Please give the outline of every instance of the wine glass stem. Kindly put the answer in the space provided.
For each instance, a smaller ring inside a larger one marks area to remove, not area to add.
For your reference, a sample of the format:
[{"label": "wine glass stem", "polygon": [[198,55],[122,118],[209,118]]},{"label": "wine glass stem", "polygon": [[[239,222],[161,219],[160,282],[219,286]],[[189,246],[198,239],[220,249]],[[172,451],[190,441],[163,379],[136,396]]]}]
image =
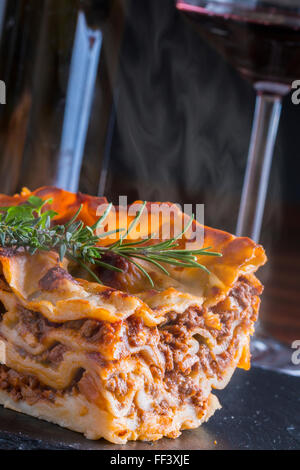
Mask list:
[{"label": "wine glass stem", "polygon": [[282,97],[278,94],[274,94],[259,92],[256,99],[255,112],[250,145],[246,170],[239,212],[236,232],[238,236],[248,236],[257,242],[259,241],[270,171],[273,154],[278,128],[280,118]]}]

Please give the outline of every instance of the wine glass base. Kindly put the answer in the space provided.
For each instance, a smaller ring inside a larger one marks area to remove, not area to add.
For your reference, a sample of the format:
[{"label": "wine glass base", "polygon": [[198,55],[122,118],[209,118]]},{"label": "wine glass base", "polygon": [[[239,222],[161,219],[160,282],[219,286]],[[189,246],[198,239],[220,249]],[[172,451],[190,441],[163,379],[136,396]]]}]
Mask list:
[{"label": "wine glass base", "polygon": [[294,350],[264,334],[260,334],[254,336],[251,340],[251,363],[257,367],[258,367],[300,377],[300,364],[296,365],[292,363],[292,357]]}]

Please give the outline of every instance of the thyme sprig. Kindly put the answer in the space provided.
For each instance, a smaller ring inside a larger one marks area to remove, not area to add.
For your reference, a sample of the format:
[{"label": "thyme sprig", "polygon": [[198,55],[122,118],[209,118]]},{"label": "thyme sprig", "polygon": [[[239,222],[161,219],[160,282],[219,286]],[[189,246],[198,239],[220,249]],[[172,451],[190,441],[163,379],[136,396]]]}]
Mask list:
[{"label": "thyme sprig", "polygon": [[[194,217],[192,216],[186,226],[180,234],[168,240],[153,243],[153,234],[145,239],[136,241],[128,240],[128,236],[138,223],[147,202],[143,203],[137,215],[126,230],[122,228],[106,232],[98,233],[111,209],[113,204],[109,204],[104,213],[93,226],[88,226],[78,219],[82,206],[78,210],[71,220],[63,225],[52,225],[52,219],[58,214],[52,210],[44,210],[46,204],[51,205],[53,199],[43,200],[35,196],[30,196],[26,202],[20,205],[0,208],[0,247],[22,247],[32,255],[37,251],[46,251],[55,250],[59,255],[61,262],[64,257],[77,263],[87,271],[97,282],[102,283],[92,268],[93,265],[118,272],[123,272],[120,268],[104,261],[106,253],[113,253],[126,259],[138,268],[154,288],[154,283],[150,275],[141,263],[148,263],[153,265],[165,274],[170,275],[165,265],[186,268],[199,268],[209,273],[208,269],[197,261],[197,255],[216,256],[221,256],[220,253],[209,251],[211,247],[193,250],[177,249],[179,239],[185,234],[192,224]],[[98,245],[100,239],[120,232],[120,236],[116,242],[106,246]]]}]

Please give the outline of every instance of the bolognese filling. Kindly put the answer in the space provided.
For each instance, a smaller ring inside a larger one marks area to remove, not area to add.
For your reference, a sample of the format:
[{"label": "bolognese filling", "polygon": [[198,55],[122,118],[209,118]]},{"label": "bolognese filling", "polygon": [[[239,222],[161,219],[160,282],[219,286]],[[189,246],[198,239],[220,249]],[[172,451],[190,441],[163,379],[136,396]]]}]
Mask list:
[{"label": "bolognese filling", "polygon": [[[0,325],[0,337],[12,344],[21,365],[24,359],[29,360],[33,371],[37,364],[57,371],[66,358],[79,344],[80,352],[93,362],[100,363],[102,368],[112,371],[102,381],[102,387],[114,395],[120,403],[132,388],[130,374],[115,373],[113,369],[118,369],[118,363],[126,358],[137,356],[148,365],[152,377],[150,381],[145,380],[145,393],[151,395],[154,403],[162,388],[180,403],[188,402],[200,410],[207,399],[207,391],[203,389],[203,379],[219,381],[239,350],[240,336],[251,332],[258,313],[258,295],[262,292],[252,285],[246,277],[241,276],[225,299],[212,308],[191,306],[181,314],[171,311],[165,316],[165,322],[152,328],[145,325],[142,319],[134,315],[126,319],[111,323],[88,318],[60,323],[51,322],[40,313],[28,310],[20,305],[13,311],[3,314]],[[31,405],[41,399],[55,402],[58,395],[83,393],[88,400],[93,399],[95,386],[92,375],[80,362],[74,370],[70,382],[60,389],[56,389],[33,375],[15,370],[5,365],[0,365],[0,390],[7,391],[15,401],[24,400]],[[164,399],[159,405],[155,405],[156,411],[163,414],[173,404]],[[217,329],[211,321],[212,315],[218,318]],[[14,340],[17,333],[18,345]]]}]

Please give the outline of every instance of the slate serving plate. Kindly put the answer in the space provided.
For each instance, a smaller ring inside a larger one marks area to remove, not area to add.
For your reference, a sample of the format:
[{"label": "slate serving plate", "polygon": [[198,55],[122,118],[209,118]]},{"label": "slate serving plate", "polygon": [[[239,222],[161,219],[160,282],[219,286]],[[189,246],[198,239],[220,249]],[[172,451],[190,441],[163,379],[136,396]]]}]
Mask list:
[{"label": "slate serving plate", "polygon": [[0,407],[0,449],[41,449],[118,450],[181,450],[204,449],[300,449],[300,378],[285,375],[253,367],[249,372],[238,370],[225,390],[217,392],[223,409],[216,412],[209,422],[196,430],[183,432],[179,438],[174,440],[165,439],[152,443],[135,442],[122,446],[110,444],[104,440],[96,441],[89,441],[77,433],[63,429],[59,427]]}]

